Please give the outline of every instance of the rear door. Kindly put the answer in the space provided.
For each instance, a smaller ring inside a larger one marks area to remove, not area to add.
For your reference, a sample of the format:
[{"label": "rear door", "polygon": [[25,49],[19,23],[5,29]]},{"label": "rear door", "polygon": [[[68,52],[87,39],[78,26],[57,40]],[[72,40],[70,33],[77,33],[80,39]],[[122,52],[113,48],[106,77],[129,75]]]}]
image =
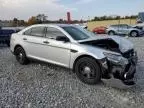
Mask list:
[{"label": "rear door", "polygon": [[45,33],[44,35],[45,29],[45,27],[43,26],[36,26],[38,27],[33,27],[25,32],[24,35],[23,39],[25,48],[27,55],[27,56],[38,59],[43,58],[43,48],[44,50],[46,46],[45,45],[47,41],[46,37],[45,39]]},{"label": "rear door", "polygon": [[114,31],[117,33],[115,34],[119,34],[119,25],[113,25]]}]

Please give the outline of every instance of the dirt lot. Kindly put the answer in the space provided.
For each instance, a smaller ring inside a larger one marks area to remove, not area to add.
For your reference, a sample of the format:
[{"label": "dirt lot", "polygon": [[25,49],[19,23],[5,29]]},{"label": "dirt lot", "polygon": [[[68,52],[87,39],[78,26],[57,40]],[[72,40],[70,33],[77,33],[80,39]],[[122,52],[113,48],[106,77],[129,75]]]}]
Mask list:
[{"label": "dirt lot", "polygon": [[40,62],[32,62],[28,65],[24,66],[21,65],[16,61],[14,56],[10,52],[9,48],[2,46],[0,48],[0,107],[3,108],[51,108],[55,107],[60,108],[113,108],[143,108],[144,106],[144,49],[144,37],[139,38],[130,38],[131,41],[133,41],[138,52],[139,59],[137,67],[136,79],[137,83],[134,87],[124,90],[119,89],[108,86],[102,83],[94,86],[84,84],[78,80],[75,74],[67,69],[60,67]]}]

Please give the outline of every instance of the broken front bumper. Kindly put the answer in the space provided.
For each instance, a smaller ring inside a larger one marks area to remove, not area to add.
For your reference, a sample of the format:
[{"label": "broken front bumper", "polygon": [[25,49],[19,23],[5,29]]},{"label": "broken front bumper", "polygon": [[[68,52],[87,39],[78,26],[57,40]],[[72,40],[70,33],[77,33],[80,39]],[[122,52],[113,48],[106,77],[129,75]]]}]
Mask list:
[{"label": "broken front bumper", "polygon": [[135,71],[136,73],[136,66],[138,58],[136,52],[134,55],[128,58],[128,63],[126,64],[117,64],[110,61],[106,60],[105,65],[103,62],[102,66],[103,64],[103,70],[102,68],[103,73],[102,77],[104,78],[102,79],[105,83],[109,83],[113,85],[115,85],[121,88],[122,87],[131,86],[135,84],[134,80],[133,82]]}]

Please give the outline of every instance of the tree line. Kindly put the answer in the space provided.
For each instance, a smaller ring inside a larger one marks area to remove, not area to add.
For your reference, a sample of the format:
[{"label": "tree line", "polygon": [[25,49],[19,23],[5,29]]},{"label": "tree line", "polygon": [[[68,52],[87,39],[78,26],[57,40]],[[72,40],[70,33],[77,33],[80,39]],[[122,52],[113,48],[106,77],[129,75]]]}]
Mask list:
[{"label": "tree line", "polygon": [[[54,20],[48,20],[48,16],[47,16],[44,14],[39,14],[36,16],[32,16],[27,20],[29,21],[20,20],[17,18],[15,18],[11,21],[9,21],[13,24],[10,24],[14,27],[19,26],[27,26],[35,24],[50,23],[60,23],[64,24],[68,23],[68,21],[63,19],[56,20],[52,21]],[[81,20],[73,20],[70,22],[71,24],[76,23],[84,23],[87,21]]]},{"label": "tree line", "polygon": [[[27,26],[35,24],[50,23],[68,23],[67,20],[61,19],[53,21],[52,20],[48,20],[48,16],[47,16],[44,14],[39,14],[35,16],[31,16],[28,20],[28,21],[21,20],[17,18],[12,19],[14,20],[8,21],[11,25],[12,26],[14,27],[19,26]],[[79,20],[73,20],[70,22],[71,24],[76,23],[84,23],[88,21],[99,21],[108,20],[112,20],[127,19],[135,19],[139,16],[135,15],[130,15],[132,16],[123,16],[125,17],[117,16],[103,16],[99,17],[95,16],[93,19],[89,20],[81,20],[83,19]]]},{"label": "tree line", "polygon": [[126,19],[135,19],[139,16],[135,15],[130,15],[132,16],[122,16],[124,17],[120,16],[103,16],[99,17],[95,16],[91,21],[100,21],[109,20],[113,20]]}]

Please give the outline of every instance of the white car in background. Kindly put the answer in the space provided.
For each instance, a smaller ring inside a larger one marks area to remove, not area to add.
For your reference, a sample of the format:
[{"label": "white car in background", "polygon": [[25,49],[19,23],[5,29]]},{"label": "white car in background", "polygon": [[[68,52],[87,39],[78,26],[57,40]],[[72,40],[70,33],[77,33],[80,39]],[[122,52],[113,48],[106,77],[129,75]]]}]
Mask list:
[{"label": "white car in background", "polygon": [[75,24],[73,25],[77,25],[85,29],[87,29],[88,28],[87,23],[78,23],[80,24]]},{"label": "white car in background", "polygon": [[119,24],[115,25],[110,25],[109,28],[108,26],[106,30],[107,34],[112,35],[127,35],[132,37],[136,37],[140,36],[144,34],[143,31],[143,30],[137,28],[126,24]]},{"label": "white car in background", "polygon": [[135,28],[140,29],[143,31],[144,31],[144,23],[140,23],[132,26]]}]

